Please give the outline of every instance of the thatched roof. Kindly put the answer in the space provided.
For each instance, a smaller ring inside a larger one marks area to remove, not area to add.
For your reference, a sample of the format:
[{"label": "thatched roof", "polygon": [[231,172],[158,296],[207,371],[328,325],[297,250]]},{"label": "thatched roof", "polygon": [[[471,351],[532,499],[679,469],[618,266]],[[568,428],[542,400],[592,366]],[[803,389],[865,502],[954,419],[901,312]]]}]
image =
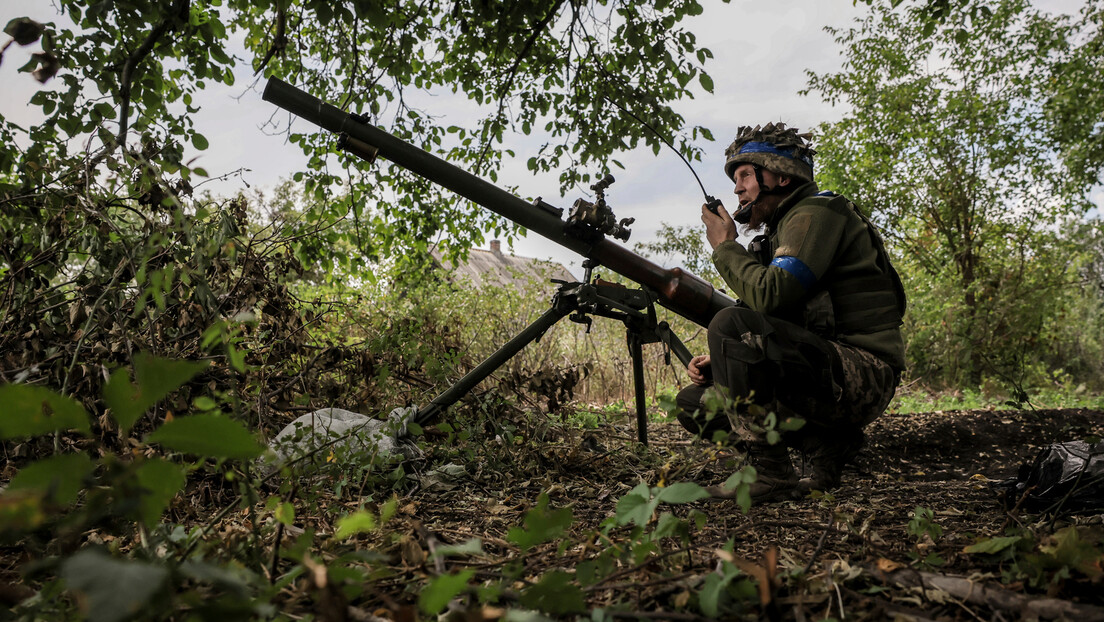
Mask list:
[{"label": "thatched roof", "polygon": [[522,289],[529,281],[548,282],[552,279],[571,281],[579,280],[561,264],[551,261],[516,256],[502,253],[500,240],[492,240],[490,250],[472,249],[469,253],[466,263],[456,266],[442,259],[441,253],[435,249],[430,252],[437,264],[441,266],[450,281],[467,280],[474,288],[486,285],[510,286],[516,289]]}]

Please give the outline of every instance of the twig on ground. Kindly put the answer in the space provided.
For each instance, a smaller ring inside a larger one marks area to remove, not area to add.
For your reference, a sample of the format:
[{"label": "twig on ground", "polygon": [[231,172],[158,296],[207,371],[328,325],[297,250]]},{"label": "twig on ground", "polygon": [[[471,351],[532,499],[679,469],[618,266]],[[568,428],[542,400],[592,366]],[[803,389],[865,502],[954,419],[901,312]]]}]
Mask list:
[{"label": "twig on ground", "polygon": [[806,565],[803,569],[802,574],[807,576],[823,547],[829,532],[833,530],[834,520],[834,512],[829,508],[829,518],[822,532],[817,544]]},{"label": "twig on ground", "polygon": [[707,620],[709,619],[695,614],[683,613],[668,611],[616,611],[611,610],[604,612],[609,616],[615,618],[644,619],[672,620],[687,621]]},{"label": "twig on ground", "polygon": [[866,571],[886,582],[906,587],[918,587],[941,591],[968,603],[984,605],[998,611],[1015,612],[1026,619],[1075,619],[1081,622],[1104,622],[1104,608],[1098,606],[1045,597],[1035,598],[1015,593],[1003,588],[985,586],[965,578],[918,571],[907,572],[902,570],[886,573],[871,567],[865,567]]}]

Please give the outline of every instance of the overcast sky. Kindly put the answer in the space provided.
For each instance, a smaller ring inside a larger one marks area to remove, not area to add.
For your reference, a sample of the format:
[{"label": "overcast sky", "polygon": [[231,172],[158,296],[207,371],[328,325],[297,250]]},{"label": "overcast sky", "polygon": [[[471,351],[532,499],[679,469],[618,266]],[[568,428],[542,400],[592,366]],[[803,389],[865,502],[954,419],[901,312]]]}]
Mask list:
[{"label": "overcast sky", "polygon": [[[715,92],[676,105],[689,124],[710,127],[717,141],[698,143],[706,152],[705,162],[693,164],[708,191],[731,205],[731,185],[722,174],[723,151],[739,126],[781,121],[803,129],[840,118],[844,110],[830,108],[815,96],[804,97],[797,94],[806,84],[806,71],[825,72],[840,67],[840,49],[823,27],[846,27],[867,10],[866,5],[853,6],[852,0],[773,0],[769,2],[738,0],[726,5],[714,0],[703,0],[705,13],[685,23],[697,36],[700,45],[711,49],[716,56],[707,67],[715,82]],[[268,187],[306,167],[306,158],[297,146],[286,144],[281,136],[268,136],[258,128],[271,116],[273,105],[261,100],[260,89],[250,92],[251,76],[246,63],[241,66],[236,86],[208,88],[197,101],[203,108],[195,120],[196,128],[209,139],[210,146],[195,163],[215,175],[246,167],[243,179],[252,187]],[[631,244],[652,238],[662,224],[700,226],[701,192],[692,175],[674,152],[665,149],[657,156],[648,148],[617,156],[627,169],[613,172],[617,179],[606,196],[618,218],[635,217]],[[37,122],[36,109],[26,108],[26,101],[38,86],[28,74],[15,73],[36,48],[10,47],[0,68],[0,114],[24,126]],[[516,151],[516,162],[507,163],[499,180],[502,185],[517,184],[525,198],[541,195],[552,204],[567,209],[580,194],[559,198],[557,174],[531,175],[524,164],[538,142],[531,137],[507,137],[505,147]],[[556,259],[580,276],[579,257],[534,234],[514,244],[517,255]],[[40,21],[61,21],[47,0],[0,0],[0,22],[24,15]],[[1079,0],[1041,0],[1036,4],[1049,11],[1075,12],[1083,3]],[[230,194],[243,186],[236,178],[218,185],[215,191]],[[435,116],[453,108],[442,98],[440,110],[431,109],[432,99],[423,108]]]}]

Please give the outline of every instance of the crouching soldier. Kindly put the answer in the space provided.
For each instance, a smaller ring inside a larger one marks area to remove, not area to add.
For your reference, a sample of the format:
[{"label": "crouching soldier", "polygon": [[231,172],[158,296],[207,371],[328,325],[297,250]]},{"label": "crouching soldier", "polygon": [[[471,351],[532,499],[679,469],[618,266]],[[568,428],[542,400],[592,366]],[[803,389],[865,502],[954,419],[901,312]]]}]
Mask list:
[{"label": "crouching soldier", "polygon": [[[725,174],[734,181],[738,206],[732,215],[721,205],[715,213],[703,205],[702,218],[718,272],[743,304],[718,312],[708,328],[709,354],[693,358],[687,369],[693,383],[678,394],[679,420],[690,431],[709,439],[717,429],[736,434],[745,442],[750,461],[757,467],[758,481],[750,488],[753,500],[791,498],[811,489],[824,490],[838,486],[843,466],[857,454],[864,440],[863,428],[884,411],[895,392],[904,364],[904,345],[900,329],[906,298],[877,230],[846,197],[819,190],[813,179],[813,152],[805,136],[781,123],[762,127],[742,127],[726,152]],[[772,411],[781,419],[798,416],[806,422],[799,431],[784,433],[782,443],[768,444],[757,415]],[[811,462],[811,477],[799,479],[793,467],[788,446],[802,450]],[[728,398],[728,411],[717,416],[702,404],[708,402],[707,390]],[[746,248],[736,241],[738,222],[750,231],[763,231]]]}]

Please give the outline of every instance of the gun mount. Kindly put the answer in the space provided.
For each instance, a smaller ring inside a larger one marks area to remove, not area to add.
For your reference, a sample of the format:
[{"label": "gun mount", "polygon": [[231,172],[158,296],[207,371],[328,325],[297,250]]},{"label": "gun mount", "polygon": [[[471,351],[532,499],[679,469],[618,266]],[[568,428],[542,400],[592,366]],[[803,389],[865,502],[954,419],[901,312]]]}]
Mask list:
[{"label": "gun mount", "polygon": [[[720,309],[737,304],[735,300],[715,290],[711,284],[679,268],[665,269],[614,242],[607,235],[627,242],[631,218],[617,222],[605,199],[605,191],[614,180],[609,174],[591,187],[596,193],[595,202],[577,200],[566,221],[560,219],[563,211],[538,198],[532,204],[411,144],[274,77],[268,81],[262,98],[301,118],[339,135],[338,147],[366,161],[382,157],[586,258],[587,277],[580,283],[561,283],[550,310],[415,415],[415,422],[429,422],[559,320],[571,314],[581,319],[589,313],[618,319],[626,324],[637,392],[638,436],[646,443],[643,376],[640,348],[642,343],[664,342],[685,365],[691,356],[665,323],[656,321],[654,305],[659,304],[704,327]],[[643,286],[639,290],[591,281],[592,269],[601,265]]]},{"label": "gun mount", "polygon": [[628,226],[635,222],[635,218],[626,218],[618,222],[611,209],[605,201],[605,191],[615,180],[612,175],[607,174],[603,179],[589,187],[596,192],[596,199],[593,203],[580,198],[576,200],[568,216],[566,228],[570,233],[582,239],[599,241],[605,234],[617,239],[627,241],[631,234]]}]

